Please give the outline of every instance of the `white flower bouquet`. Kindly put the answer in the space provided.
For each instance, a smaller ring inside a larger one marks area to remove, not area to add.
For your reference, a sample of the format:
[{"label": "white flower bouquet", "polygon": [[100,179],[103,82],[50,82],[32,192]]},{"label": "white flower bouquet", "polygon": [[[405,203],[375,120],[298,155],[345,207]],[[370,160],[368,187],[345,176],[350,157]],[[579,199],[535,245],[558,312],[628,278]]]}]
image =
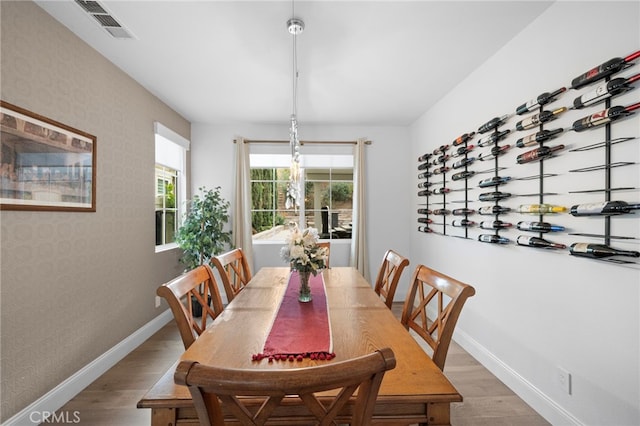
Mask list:
[{"label": "white flower bouquet", "polygon": [[327,252],[326,248],[316,245],[319,239],[317,229],[309,227],[301,231],[294,223],[291,227],[291,233],[281,251],[281,256],[283,260],[290,263],[292,269],[302,272],[310,272],[315,276],[319,270],[326,267],[327,257]]}]

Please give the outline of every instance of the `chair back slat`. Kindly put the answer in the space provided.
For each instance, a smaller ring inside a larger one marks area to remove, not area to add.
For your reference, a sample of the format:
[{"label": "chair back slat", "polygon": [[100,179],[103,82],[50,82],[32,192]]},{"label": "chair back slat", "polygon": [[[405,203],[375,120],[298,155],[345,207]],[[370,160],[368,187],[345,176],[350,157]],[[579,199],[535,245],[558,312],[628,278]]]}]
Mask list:
[{"label": "chair back slat", "polygon": [[401,322],[408,330],[412,330],[421,337],[433,350],[432,358],[438,367],[443,371],[448,350],[455,327],[462,309],[467,299],[475,294],[475,288],[422,265],[418,265],[413,275],[410,288],[404,305]]}]

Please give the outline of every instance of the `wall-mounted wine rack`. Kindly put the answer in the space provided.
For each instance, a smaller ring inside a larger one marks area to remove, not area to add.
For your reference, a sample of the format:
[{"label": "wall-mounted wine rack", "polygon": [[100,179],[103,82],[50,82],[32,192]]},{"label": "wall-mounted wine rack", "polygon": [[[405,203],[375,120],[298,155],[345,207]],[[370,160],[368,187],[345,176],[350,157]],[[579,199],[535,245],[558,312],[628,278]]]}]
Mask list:
[{"label": "wall-mounted wine rack", "polygon": [[[634,65],[633,61],[640,58],[640,50],[624,58],[614,58],[574,79],[569,89],[578,89],[600,81],[596,88],[575,98],[572,106],[544,110],[546,106],[558,100],[559,96],[567,91],[565,87],[546,93],[516,108],[516,113],[496,117],[479,127],[477,131],[466,133],[454,140],[451,145],[444,145],[425,155],[429,164],[423,163],[425,175],[418,176],[427,180],[418,185],[425,202],[419,204],[425,208],[419,210],[424,216],[419,217],[421,231],[469,239],[469,229],[477,225],[481,230],[492,229],[493,234],[483,233],[478,236],[478,241],[510,245],[511,240],[501,235],[501,231],[506,231],[514,225],[501,220],[501,215],[512,209],[500,205],[501,200],[510,198],[512,194],[503,190],[504,185],[512,181],[538,180],[538,189],[535,193],[512,195],[515,197],[537,197],[538,204],[520,206],[516,212],[537,214],[537,222],[519,221],[514,228],[529,233],[517,236],[516,243],[521,246],[564,249],[568,246],[545,239],[548,232],[563,232],[565,227],[545,222],[545,215],[558,211],[566,211],[566,207],[545,204],[545,197],[559,194],[545,190],[546,180],[560,174],[545,172],[545,162],[563,151],[565,146],[561,144],[551,146],[546,143],[560,136],[565,130],[579,132],[600,126],[604,127],[604,141],[568,150],[568,153],[604,149],[604,164],[569,170],[569,173],[586,173],[598,170],[605,170],[604,188],[570,191],[569,194],[603,192],[604,198],[603,207],[623,203],[629,208],[625,213],[640,209],[640,204],[630,204],[612,200],[612,194],[618,191],[638,191],[636,187],[623,185],[613,186],[611,169],[636,165],[635,161],[612,161],[612,147],[617,144],[640,140],[638,135],[612,138],[612,127],[618,119],[632,115],[636,109],[640,109],[640,102],[624,107],[611,107],[611,99],[631,89],[631,84],[640,81],[640,74],[612,79],[612,75]],[[629,258],[640,257],[640,252],[610,248],[612,240],[640,240],[633,236],[611,235],[611,224],[615,214],[604,210],[600,213],[603,220],[603,234],[571,232],[566,235],[603,239],[603,244],[571,243],[569,254],[617,263],[640,264]],[[535,130],[535,132],[520,138],[514,146],[531,149],[517,156],[517,163],[539,162],[538,175],[520,177],[500,176],[499,172],[507,168],[499,164],[502,155],[513,146],[505,143],[500,144],[513,130],[501,128],[513,114],[522,117],[513,131]],[[603,103],[605,109],[575,122],[571,128],[545,129],[545,125],[567,111]],[[494,201],[493,205],[481,207],[477,211],[471,208],[469,178],[484,173],[491,174],[492,178],[482,179],[479,185],[481,189],[492,188],[492,192],[480,193],[479,201]],[[573,216],[596,215],[582,210],[599,203],[572,206]],[[488,214],[493,216],[493,222],[481,221],[477,224],[470,217],[476,213]],[[480,161],[493,160],[493,167],[480,171],[474,171]],[[464,180],[464,188],[449,187],[447,177],[453,181]],[[491,151],[473,157],[472,150],[489,146]],[[447,226],[463,227],[463,235],[447,232]],[[465,194],[459,199],[447,200],[458,192]],[[473,145],[475,135],[480,138]],[[453,220],[446,219],[453,212]],[[456,204],[465,205],[456,209]]]}]

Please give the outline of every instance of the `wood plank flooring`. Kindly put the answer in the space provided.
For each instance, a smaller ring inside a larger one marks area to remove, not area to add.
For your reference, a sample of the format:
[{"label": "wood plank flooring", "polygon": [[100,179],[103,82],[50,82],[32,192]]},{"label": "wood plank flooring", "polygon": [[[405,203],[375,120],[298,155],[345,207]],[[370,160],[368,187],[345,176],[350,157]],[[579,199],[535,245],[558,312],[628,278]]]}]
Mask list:
[{"label": "wood plank flooring", "polygon": [[[85,389],[59,410],[58,416],[63,415],[72,420],[77,413],[81,425],[102,426],[150,426],[150,409],[136,409],[137,402],[145,393],[172,364],[184,350],[180,337],[174,322],[172,321]],[[452,404],[451,417],[452,424],[456,426],[539,426],[550,425],[530,407],[458,345],[452,341],[445,368],[445,373],[464,398],[464,402]],[[393,311],[399,318],[402,307],[402,303],[394,303]],[[48,425],[69,423],[45,423]]]}]

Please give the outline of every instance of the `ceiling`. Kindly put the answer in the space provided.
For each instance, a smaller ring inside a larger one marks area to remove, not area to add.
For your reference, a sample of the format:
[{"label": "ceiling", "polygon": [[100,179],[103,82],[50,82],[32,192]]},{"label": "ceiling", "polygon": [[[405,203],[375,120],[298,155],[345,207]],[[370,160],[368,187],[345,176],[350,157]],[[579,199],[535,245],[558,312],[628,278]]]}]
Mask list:
[{"label": "ceiling", "polygon": [[298,65],[299,70],[297,110],[299,124],[364,125],[409,125],[550,6],[553,1],[305,1],[144,1],[100,0],[100,4],[135,37],[127,40],[115,39],[72,0],[37,0],[37,4],[147,89],[192,123],[248,122],[258,124],[287,123],[293,108],[293,36],[288,32],[286,23],[293,13],[305,22],[305,31],[297,37]]}]

